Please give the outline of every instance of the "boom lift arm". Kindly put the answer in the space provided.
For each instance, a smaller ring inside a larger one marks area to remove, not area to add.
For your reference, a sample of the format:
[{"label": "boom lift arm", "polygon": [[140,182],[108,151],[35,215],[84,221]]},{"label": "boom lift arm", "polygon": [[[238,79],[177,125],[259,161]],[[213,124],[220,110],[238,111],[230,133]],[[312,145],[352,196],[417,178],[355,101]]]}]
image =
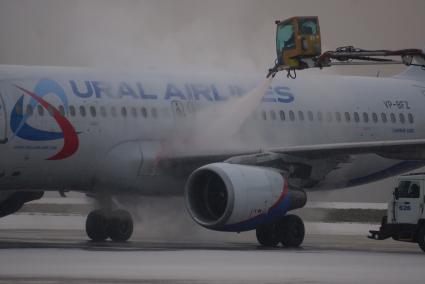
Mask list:
[{"label": "boom lift arm", "polygon": [[[321,54],[321,44],[320,29],[318,17],[293,17],[283,21],[276,21],[277,28],[276,33],[276,47],[277,59],[274,67],[270,69],[267,77],[274,76],[277,72],[285,70],[288,72],[288,78],[296,78],[296,70],[301,70],[311,68],[320,68],[329,67],[335,65],[366,65],[389,64],[404,64],[408,66],[421,66],[425,71],[425,55],[421,49],[405,49],[393,51],[389,50],[368,50],[357,48],[350,46],[339,47],[334,51],[327,51]],[[401,57],[401,60],[395,60],[394,57]]]}]

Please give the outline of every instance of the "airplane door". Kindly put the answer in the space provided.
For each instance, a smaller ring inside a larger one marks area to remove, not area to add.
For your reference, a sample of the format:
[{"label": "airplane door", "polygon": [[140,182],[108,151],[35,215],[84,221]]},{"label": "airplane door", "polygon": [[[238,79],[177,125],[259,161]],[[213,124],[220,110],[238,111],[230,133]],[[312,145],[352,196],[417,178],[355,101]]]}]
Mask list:
[{"label": "airplane door", "polygon": [[183,119],[186,118],[187,115],[183,102],[179,101],[172,101],[171,104],[174,118],[177,120]]},{"label": "airplane door", "polygon": [[1,94],[0,95],[0,144],[3,144],[7,142],[7,116],[4,99],[3,98]]},{"label": "airplane door", "polygon": [[173,115],[176,122],[177,123],[181,120],[185,120],[187,119],[189,121],[193,120],[193,119],[196,114],[196,105],[191,101],[181,102],[183,101],[172,101],[171,104]]}]

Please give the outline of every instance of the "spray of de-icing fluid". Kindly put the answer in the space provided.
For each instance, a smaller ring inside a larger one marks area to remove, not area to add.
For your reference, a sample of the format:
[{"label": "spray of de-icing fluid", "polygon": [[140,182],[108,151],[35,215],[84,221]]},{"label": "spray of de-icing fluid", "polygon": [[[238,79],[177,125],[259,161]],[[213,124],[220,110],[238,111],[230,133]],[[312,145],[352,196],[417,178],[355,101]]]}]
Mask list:
[{"label": "spray of de-icing fluid", "polygon": [[193,121],[187,121],[188,124],[180,127],[179,132],[172,142],[174,149],[180,153],[185,153],[188,155],[196,155],[200,152],[204,153],[211,152],[229,152],[242,149],[248,147],[249,143],[241,139],[240,132],[244,124],[249,118],[260,104],[271,84],[273,78],[267,78],[258,85],[259,86],[240,97],[234,97],[222,103],[218,103],[204,109],[198,110],[196,117]]}]

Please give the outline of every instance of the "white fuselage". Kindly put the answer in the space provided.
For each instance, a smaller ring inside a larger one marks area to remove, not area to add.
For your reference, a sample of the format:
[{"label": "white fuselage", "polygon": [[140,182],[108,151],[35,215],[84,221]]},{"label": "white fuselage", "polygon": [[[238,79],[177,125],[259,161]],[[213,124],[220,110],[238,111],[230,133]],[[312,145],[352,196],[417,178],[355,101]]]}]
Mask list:
[{"label": "white fuselage", "polygon": [[[425,102],[425,82],[386,78],[330,76],[301,76],[295,80],[275,78],[262,101],[254,107],[225,109],[224,105],[236,102],[232,98],[245,94],[262,83],[261,77],[227,77],[207,76],[203,78],[186,76],[113,76],[84,71],[51,70],[34,67],[1,67],[0,72],[0,146],[0,190],[21,190],[25,189],[90,191],[110,187],[117,191],[136,191],[142,194],[182,194],[185,178],[159,175],[151,172],[151,165],[165,153],[172,156],[171,144],[177,144],[178,151],[192,157],[194,152],[205,151],[230,153],[236,149],[253,150],[299,145],[312,145],[348,142],[380,141],[425,138],[425,114],[422,107]],[[371,154],[353,155],[349,162],[341,164],[313,188],[330,189],[365,183],[422,166],[422,162],[393,160]],[[244,116],[243,112],[249,112],[235,134],[229,135],[220,119],[224,116],[229,119],[228,127],[236,127],[230,123]],[[199,145],[193,142],[197,136],[211,137]],[[42,103],[34,97],[42,99],[56,109],[57,113]],[[202,115],[209,111],[214,115]]]}]

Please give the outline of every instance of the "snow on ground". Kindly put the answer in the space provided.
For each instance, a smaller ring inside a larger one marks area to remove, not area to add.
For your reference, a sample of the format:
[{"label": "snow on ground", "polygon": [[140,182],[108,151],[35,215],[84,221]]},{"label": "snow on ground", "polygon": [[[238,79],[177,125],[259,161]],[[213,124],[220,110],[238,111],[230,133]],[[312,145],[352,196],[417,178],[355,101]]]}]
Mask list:
[{"label": "snow on ground", "polygon": [[[312,208],[335,209],[378,209],[385,210],[387,207],[387,203],[377,203],[355,202],[307,202],[305,208]],[[94,200],[84,196],[77,195],[69,197],[64,198],[58,197],[53,197],[51,196],[30,202],[27,204],[89,204]]]},{"label": "snow on ground", "polygon": [[[13,214],[0,219],[0,229],[25,229],[32,230],[30,229],[38,230],[42,229],[61,230],[85,230],[85,217],[78,215],[69,215],[65,216],[46,214]],[[326,234],[349,235],[365,235],[370,230],[379,228],[377,224],[349,223],[324,223],[306,222],[305,224],[307,232],[311,234]]]},{"label": "snow on ground", "polygon": [[375,209],[386,210],[387,208],[387,203],[375,203],[353,202],[307,202],[306,206],[304,207],[309,208],[313,208],[334,209]]},{"label": "snow on ground", "polygon": [[[84,231],[85,217],[78,215],[59,216],[49,215],[14,214],[0,219],[0,234],[3,238],[4,245],[0,252],[0,283],[19,281],[23,283],[115,283],[130,281],[137,283],[212,283],[345,283],[380,283],[384,284],[401,283],[422,283],[424,275],[423,268],[425,263],[423,254],[416,245],[390,241],[377,242],[364,238],[369,229],[377,228],[377,225],[355,224],[306,223],[306,230],[309,235],[302,249],[263,249],[257,246],[253,232],[241,235],[208,231],[204,228],[198,239],[193,233],[192,227],[182,227],[172,235],[167,231],[155,233],[163,239],[155,238],[151,228],[138,227],[147,231],[150,235],[136,235],[133,241],[124,245],[109,243],[100,246],[86,241]],[[187,235],[179,240],[175,237],[181,235]],[[200,227],[193,223],[193,227]]]}]

